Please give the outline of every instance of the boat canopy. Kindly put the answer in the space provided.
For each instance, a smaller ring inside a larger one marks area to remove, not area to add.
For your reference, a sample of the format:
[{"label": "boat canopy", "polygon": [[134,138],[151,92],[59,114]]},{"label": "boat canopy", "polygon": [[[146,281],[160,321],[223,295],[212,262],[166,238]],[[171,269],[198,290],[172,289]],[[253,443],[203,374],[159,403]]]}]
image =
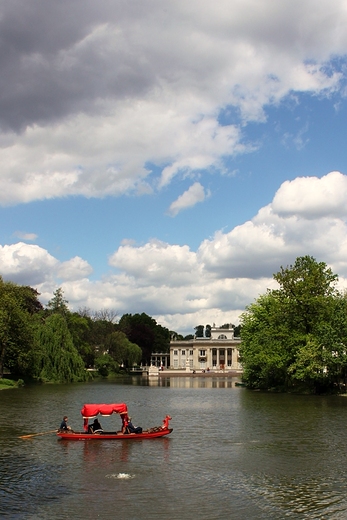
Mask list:
[{"label": "boat canopy", "polygon": [[96,417],[97,415],[108,416],[112,415],[114,413],[123,414],[127,414],[128,409],[126,403],[121,403],[119,404],[85,404],[81,410],[81,413],[84,419],[88,419]]}]

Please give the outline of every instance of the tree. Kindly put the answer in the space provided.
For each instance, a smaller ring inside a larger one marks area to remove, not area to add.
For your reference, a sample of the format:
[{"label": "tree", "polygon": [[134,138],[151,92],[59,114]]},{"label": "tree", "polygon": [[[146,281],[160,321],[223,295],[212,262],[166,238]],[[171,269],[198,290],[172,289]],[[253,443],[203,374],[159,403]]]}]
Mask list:
[{"label": "tree", "polygon": [[94,312],[93,317],[94,320],[109,321],[107,322],[115,323],[116,319],[117,319],[118,313],[113,309],[102,309]]},{"label": "tree", "polygon": [[94,365],[95,355],[95,350],[90,342],[91,330],[93,323],[91,319],[87,317],[83,317],[78,313],[68,313],[66,317],[67,319],[67,325],[73,340],[73,344],[82,358],[86,367],[90,367]]},{"label": "tree", "polygon": [[204,336],[204,327],[203,325],[199,325],[195,327],[194,326],[195,333],[195,337],[198,338],[203,338]]},{"label": "tree", "polygon": [[241,331],[241,326],[240,324],[236,326],[235,325],[234,332],[234,336],[236,337],[240,337]]},{"label": "tree", "polygon": [[257,301],[246,308],[246,312],[241,316],[242,324],[242,341],[240,347],[240,355],[244,370],[243,376],[249,387],[254,388],[266,388],[282,386],[285,384],[287,367],[291,360],[289,351],[286,347],[286,339],[288,335],[287,328],[281,324],[281,314],[278,301],[271,293],[259,297]]},{"label": "tree", "polygon": [[39,325],[37,330],[39,349],[36,356],[36,377],[43,381],[62,382],[74,382],[87,380],[87,375],[82,358],[75,347],[65,319],[60,313],[55,313],[48,317],[43,323]]},{"label": "tree", "polygon": [[108,336],[106,344],[108,354],[120,365],[122,365],[128,368],[141,361],[142,351],[140,347],[129,341],[127,337],[122,331],[116,331]]},{"label": "tree", "polygon": [[337,294],[336,287],[338,276],[332,273],[331,269],[323,262],[318,263],[313,257],[307,256],[297,258],[294,264],[286,268],[281,267],[280,271],[274,275],[274,279],[279,283],[280,287],[279,291],[274,291],[274,295],[287,307],[287,317],[290,321],[292,326],[307,334],[309,334],[317,323],[327,318],[329,313],[329,307],[327,307],[327,300]]},{"label": "tree", "polygon": [[168,329],[157,324],[156,320],[144,313],[132,315],[128,314],[123,315],[119,322],[119,330],[125,333],[129,340],[131,342],[139,346],[142,351],[142,362],[149,365],[152,352],[169,352],[170,344],[170,332]]},{"label": "tree", "polygon": [[64,297],[64,294],[62,288],[58,288],[53,294],[53,298],[48,302],[47,306],[48,310],[52,313],[58,313],[64,316],[65,316],[69,313],[68,302]]},{"label": "tree", "polygon": [[244,370],[244,378],[248,386],[264,388],[274,387],[291,388],[300,385],[311,391],[320,391],[334,385],[346,373],[347,311],[346,301],[340,296],[336,289],[337,276],[322,262],[318,263],[313,257],[305,256],[297,259],[294,265],[282,269],[273,276],[279,284],[279,288],[259,297],[254,304],[247,307],[241,318],[241,338],[240,355]]},{"label": "tree", "polygon": [[4,365],[14,374],[19,375],[30,375],[32,368],[32,353],[34,346],[34,339],[31,321],[31,316],[39,311],[42,307],[37,298],[38,292],[26,286],[20,286],[11,282],[5,282],[0,276],[0,377],[3,377]]}]

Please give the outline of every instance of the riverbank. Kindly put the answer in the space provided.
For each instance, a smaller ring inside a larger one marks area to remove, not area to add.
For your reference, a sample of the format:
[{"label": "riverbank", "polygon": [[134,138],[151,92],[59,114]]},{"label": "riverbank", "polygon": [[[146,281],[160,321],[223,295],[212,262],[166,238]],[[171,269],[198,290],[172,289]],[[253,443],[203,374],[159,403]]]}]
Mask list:
[{"label": "riverbank", "polygon": [[17,388],[24,386],[24,381],[20,379],[21,380],[15,381],[10,379],[2,378],[0,380],[0,390],[10,389]]}]

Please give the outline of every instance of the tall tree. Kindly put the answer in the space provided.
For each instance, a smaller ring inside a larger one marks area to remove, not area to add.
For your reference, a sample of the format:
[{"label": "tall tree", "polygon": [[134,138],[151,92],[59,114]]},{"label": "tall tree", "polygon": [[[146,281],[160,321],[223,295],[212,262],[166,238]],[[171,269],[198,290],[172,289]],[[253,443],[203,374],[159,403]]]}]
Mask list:
[{"label": "tall tree", "polygon": [[83,360],[75,347],[65,319],[60,313],[55,313],[48,317],[38,328],[37,332],[40,349],[37,353],[36,365],[37,377],[44,381],[67,382],[85,381],[87,378],[87,373],[85,369]]},{"label": "tall tree", "polygon": [[122,365],[127,368],[131,368],[135,364],[140,362],[142,357],[142,352],[141,348],[137,345],[129,341],[127,337],[122,331],[116,331],[108,336],[106,345],[108,354],[120,365]]},{"label": "tall tree", "polygon": [[336,289],[337,276],[322,262],[318,263],[313,257],[307,256],[297,258],[295,264],[279,270],[274,276],[280,287],[260,297],[255,303],[247,307],[241,318],[241,335],[242,341],[240,349],[241,359],[244,369],[244,378],[249,386],[266,388],[273,387],[289,388],[300,384],[312,391],[319,391],[332,385],[345,376],[347,341],[347,320],[346,303]]},{"label": "tall tree", "polygon": [[129,341],[139,346],[142,351],[142,362],[149,365],[152,352],[168,352],[170,347],[170,332],[168,329],[157,324],[156,320],[144,313],[132,315],[128,314],[123,315],[119,322],[119,329],[127,335]]},{"label": "tall tree", "polygon": [[203,325],[199,325],[195,327],[194,326],[195,333],[195,337],[198,338],[203,338],[204,336],[204,327]]},{"label": "tall tree", "polygon": [[285,268],[281,267],[280,271],[274,275],[274,278],[279,284],[281,288],[273,293],[283,304],[287,306],[287,316],[290,321],[292,326],[307,334],[311,333],[315,325],[321,321],[329,317],[329,308],[326,300],[337,294],[336,287],[338,276],[323,262],[318,262],[311,256],[298,257],[294,264]]},{"label": "tall tree", "polygon": [[53,294],[53,298],[48,302],[47,306],[48,310],[52,313],[58,313],[64,316],[65,316],[69,313],[68,302],[64,297],[64,294],[62,288],[58,288]]},{"label": "tall tree", "polygon": [[33,332],[31,324],[31,315],[39,311],[41,306],[37,299],[38,292],[26,286],[20,286],[11,282],[4,282],[0,276],[0,377],[3,377],[4,365],[14,374],[19,375],[30,375],[32,368],[32,352],[34,345],[34,341]]}]

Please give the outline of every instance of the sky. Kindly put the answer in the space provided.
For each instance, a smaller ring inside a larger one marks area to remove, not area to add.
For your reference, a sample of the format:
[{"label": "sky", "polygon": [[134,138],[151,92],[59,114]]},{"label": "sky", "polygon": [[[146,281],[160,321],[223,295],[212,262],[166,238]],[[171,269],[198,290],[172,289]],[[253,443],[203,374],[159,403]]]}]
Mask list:
[{"label": "sky", "polygon": [[0,273],[3,279],[36,288],[44,305],[61,286],[72,311],[112,309],[119,316],[145,312],[163,326],[184,335],[193,333],[196,325],[238,323],[244,309],[268,289],[276,288],[273,274],[295,262],[296,257],[308,255],[328,265],[339,278],[339,289],[347,289],[347,0],[327,0],[189,0],[0,0]]}]

